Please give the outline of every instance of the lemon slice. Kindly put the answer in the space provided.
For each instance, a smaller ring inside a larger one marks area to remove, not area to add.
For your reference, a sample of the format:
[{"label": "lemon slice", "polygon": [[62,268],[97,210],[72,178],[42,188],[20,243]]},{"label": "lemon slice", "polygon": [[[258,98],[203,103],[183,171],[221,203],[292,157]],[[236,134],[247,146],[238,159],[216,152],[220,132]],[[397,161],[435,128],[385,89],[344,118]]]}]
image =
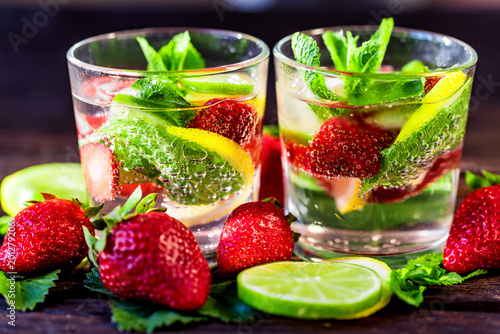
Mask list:
[{"label": "lemon slice", "polygon": [[361,186],[360,180],[356,178],[341,178],[337,179],[317,178],[318,182],[327,193],[335,199],[335,203],[338,210],[342,214],[363,208],[367,201],[366,199],[359,196],[359,190]]},{"label": "lemon slice", "polygon": [[252,192],[255,171],[251,157],[242,147],[233,141],[218,134],[195,128],[168,127],[166,130],[177,137],[197,143],[210,151],[216,152],[236,170],[240,174],[244,181],[244,185],[241,191],[236,193],[226,200],[212,205],[185,206],[181,206],[168,209],[168,213],[173,216],[178,215],[182,217],[182,222],[188,225],[193,225],[207,221],[211,221],[224,216],[230,212],[235,208],[246,201]]},{"label": "lemon slice", "polygon": [[385,263],[375,259],[364,257],[346,257],[342,258],[337,258],[329,260],[323,262],[335,262],[348,263],[358,265],[369,268],[377,273],[380,278],[382,282],[382,291],[379,302],[375,305],[360,312],[350,315],[350,317],[345,319],[355,319],[367,317],[382,309],[387,306],[391,299],[393,294],[393,292],[389,289],[388,284],[390,278],[391,268]]},{"label": "lemon slice", "polygon": [[396,139],[396,142],[405,140],[413,133],[420,130],[436,116],[440,110],[450,105],[461,95],[467,77],[462,71],[459,71],[448,74],[436,83],[436,84],[422,100],[422,104],[410,117],[401,129],[401,131]]},{"label": "lemon slice", "polygon": [[375,271],[367,267],[351,263],[331,262],[276,262],[250,268],[240,273],[237,278],[238,297],[244,302],[257,309],[272,314],[302,319],[350,319],[376,306],[381,299],[382,287],[382,281]]}]

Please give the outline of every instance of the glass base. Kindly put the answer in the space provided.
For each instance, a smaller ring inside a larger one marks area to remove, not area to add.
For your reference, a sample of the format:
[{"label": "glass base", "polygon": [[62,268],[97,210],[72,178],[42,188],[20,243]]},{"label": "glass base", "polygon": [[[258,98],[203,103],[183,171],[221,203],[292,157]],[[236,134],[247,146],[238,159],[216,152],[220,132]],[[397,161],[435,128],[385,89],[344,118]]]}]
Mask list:
[{"label": "glass base", "polygon": [[395,253],[388,255],[364,254],[360,253],[342,252],[323,249],[311,246],[301,241],[297,243],[294,250],[294,254],[306,261],[320,261],[330,259],[345,257],[369,257],[383,262],[393,269],[403,268],[409,260],[428,254],[442,253],[448,236],[433,245],[429,248],[410,253]]}]

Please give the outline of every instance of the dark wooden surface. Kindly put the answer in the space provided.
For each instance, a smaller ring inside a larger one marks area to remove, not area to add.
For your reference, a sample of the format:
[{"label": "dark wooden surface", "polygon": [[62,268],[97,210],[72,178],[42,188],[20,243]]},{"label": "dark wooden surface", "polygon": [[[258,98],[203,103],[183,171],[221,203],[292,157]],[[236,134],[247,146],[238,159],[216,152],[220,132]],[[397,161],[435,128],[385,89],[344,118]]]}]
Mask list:
[{"label": "dark wooden surface", "polygon": [[[243,325],[229,325],[216,322],[196,325],[185,328],[173,328],[166,332],[199,333],[324,333],[328,332],[363,333],[500,333],[500,270],[483,277],[472,279],[461,285],[455,286],[429,288],[425,295],[425,302],[417,309],[403,303],[394,298],[388,307],[368,318],[352,321],[301,321],[272,316],[260,313],[254,322]],[[15,333],[104,333],[109,334],[118,332],[115,325],[111,322],[109,309],[105,297],[88,291],[78,282],[82,278],[80,274],[70,280],[58,284],[51,292],[45,304],[38,307],[33,312],[17,313]],[[23,132],[7,130],[0,132],[0,179],[16,170],[36,164],[50,162],[78,162],[76,135],[47,132]],[[500,172],[500,103],[482,102],[470,115],[464,149],[462,171],[469,170],[478,171],[483,168],[495,172]],[[14,330],[8,324],[3,310],[0,319],[0,330],[6,332]],[[458,197],[463,198],[468,191],[462,178]],[[2,299],[0,309],[5,310],[6,304]]]}]

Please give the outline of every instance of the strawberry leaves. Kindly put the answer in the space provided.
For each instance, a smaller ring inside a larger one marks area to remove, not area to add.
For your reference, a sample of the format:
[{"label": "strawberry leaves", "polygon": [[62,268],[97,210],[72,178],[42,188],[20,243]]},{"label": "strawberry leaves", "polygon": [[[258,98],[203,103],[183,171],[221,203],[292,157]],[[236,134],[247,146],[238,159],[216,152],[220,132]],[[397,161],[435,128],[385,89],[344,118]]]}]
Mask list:
[{"label": "strawberry leaves", "polygon": [[472,190],[476,190],[481,188],[500,184],[500,175],[495,174],[482,170],[483,176],[480,176],[467,171],[465,177],[466,183]]},{"label": "strawberry leaves", "polygon": [[210,296],[204,306],[199,310],[195,312],[182,312],[151,304],[142,304],[120,299],[107,289],[102,282],[97,268],[93,268],[87,275],[85,285],[88,289],[101,294],[105,294],[111,297],[110,306],[112,313],[112,321],[118,324],[118,329],[128,331],[132,330],[151,333],[156,329],[177,324],[185,325],[204,321],[217,320],[228,323],[241,323],[253,319],[254,313],[253,309],[241,301],[237,298],[235,281],[216,284],[212,285]]},{"label": "strawberry leaves", "polygon": [[59,269],[50,273],[36,277],[27,278],[17,275],[5,273],[0,271],[0,292],[4,297],[8,305],[14,306],[16,310],[24,311],[29,310],[33,310],[37,304],[42,303],[49,292],[49,289],[55,286],[54,281],[58,280]]}]

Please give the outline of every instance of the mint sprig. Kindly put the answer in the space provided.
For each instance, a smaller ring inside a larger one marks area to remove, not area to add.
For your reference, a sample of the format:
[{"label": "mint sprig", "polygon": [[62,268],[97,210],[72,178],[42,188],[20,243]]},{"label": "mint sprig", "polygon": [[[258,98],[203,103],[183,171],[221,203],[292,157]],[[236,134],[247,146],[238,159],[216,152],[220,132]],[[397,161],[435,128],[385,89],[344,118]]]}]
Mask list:
[{"label": "mint sprig", "polygon": [[408,262],[406,268],[393,270],[390,276],[389,287],[400,299],[413,306],[418,307],[424,300],[423,294],[426,289],[426,286],[449,285],[459,284],[470,278],[487,273],[481,269],[475,271],[465,276],[462,276],[454,272],[447,271],[443,266],[443,253],[438,254],[428,254]]},{"label": "mint sprig", "polygon": [[55,286],[54,282],[58,279],[59,269],[50,273],[40,276],[27,278],[17,275],[13,275],[6,273],[0,271],[0,292],[4,297],[8,305],[13,305],[15,309],[20,311],[33,310],[38,303],[43,303],[51,288]]}]

